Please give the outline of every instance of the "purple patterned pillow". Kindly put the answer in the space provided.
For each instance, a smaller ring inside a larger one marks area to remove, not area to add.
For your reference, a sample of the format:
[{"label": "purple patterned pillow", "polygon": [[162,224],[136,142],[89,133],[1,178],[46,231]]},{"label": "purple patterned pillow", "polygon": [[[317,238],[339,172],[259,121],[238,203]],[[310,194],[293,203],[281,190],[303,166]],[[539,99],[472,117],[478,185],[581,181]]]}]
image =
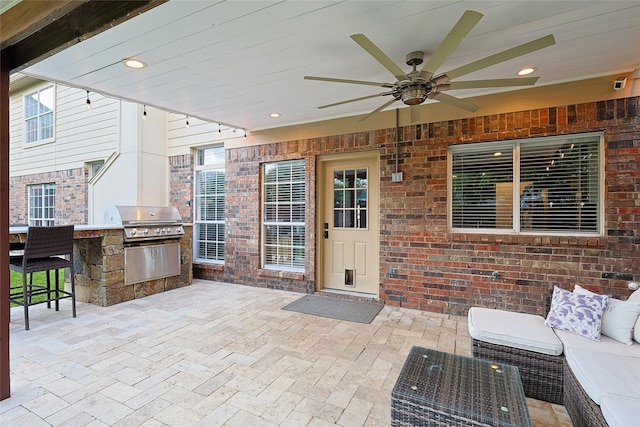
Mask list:
[{"label": "purple patterned pillow", "polygon": [[563,330],[578,334],[595,341],[600,341],[602,316],[611,295],[584,295],[573,293],[558,287],[554,286],[551,308],[545,321],[546,326]]}]

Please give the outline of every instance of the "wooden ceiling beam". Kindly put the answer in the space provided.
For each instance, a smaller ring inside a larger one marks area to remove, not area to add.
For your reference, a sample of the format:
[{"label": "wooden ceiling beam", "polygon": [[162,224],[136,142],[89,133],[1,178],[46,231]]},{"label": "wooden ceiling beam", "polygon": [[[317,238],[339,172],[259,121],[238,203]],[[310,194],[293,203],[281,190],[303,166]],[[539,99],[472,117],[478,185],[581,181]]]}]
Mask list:
[{"label": "wooden ceiling beam", "polygon": [[46,1],[23,1],[15,5],[0,15],[0,27],[2,30],[0,33],[0,50],[13,45],[66,15],[86,1],[87,0],[61,0],[56,2]]},{"label": "wooden ceiling beam", "polygon": [[[2,34],[2,50],[6,52],[11,72],[16,72],[52,55],[149,10],[169,0],[92,0],[36,1],[21,1],[0,16],[0,25],[3,29]],[[5,22],[9,28],[5,35]]]}]

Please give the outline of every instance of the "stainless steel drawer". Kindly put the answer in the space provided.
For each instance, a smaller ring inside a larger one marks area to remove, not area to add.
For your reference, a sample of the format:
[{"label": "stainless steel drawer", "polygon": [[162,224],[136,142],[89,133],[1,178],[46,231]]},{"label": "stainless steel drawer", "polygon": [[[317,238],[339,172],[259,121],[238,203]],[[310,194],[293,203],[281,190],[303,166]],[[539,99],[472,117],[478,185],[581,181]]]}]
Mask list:
[{"label": "stainless steel drawer", "polygon": [[125,284],[132,284],[151,280],[179,275],[180,273],[180,248],[179,243],[167,243],[157,245],[133,247],[125,247],[124,250],[125,263],[124,268]]}]

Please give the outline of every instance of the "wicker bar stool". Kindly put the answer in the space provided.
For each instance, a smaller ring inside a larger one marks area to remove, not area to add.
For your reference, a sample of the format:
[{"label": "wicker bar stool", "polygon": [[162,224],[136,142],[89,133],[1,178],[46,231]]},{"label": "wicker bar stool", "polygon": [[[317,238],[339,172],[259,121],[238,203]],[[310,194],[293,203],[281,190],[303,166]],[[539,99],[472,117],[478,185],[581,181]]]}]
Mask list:
[{"label": "wicker bar stool", "polygon": [[[23,281],[21,289],[13,288],[10,294],[11,302],[24,306],[24,313],[25,329],[29,331],[29,306],[46,302],[49,309],[53,301],[55,304],[55,310],[59,311],[59,299],[72,298],[72,314],[75,319],[76,313],[73,246],[74,232],[74,225],[65,225],[63,226],[30,226],[28,229],[23,256],[10,256],[10,269],[22,274]],[[59,282],[59,269],[70,269],[70,290],[61,289]],[[46,272],[46,285],[33,284],[33,272]],[[50,271],[55,271],[55,287],[51,288]],[[45,295],[44,299],[34,302],[33,297]],[[27,282],[27,275],[31,276]]]}]

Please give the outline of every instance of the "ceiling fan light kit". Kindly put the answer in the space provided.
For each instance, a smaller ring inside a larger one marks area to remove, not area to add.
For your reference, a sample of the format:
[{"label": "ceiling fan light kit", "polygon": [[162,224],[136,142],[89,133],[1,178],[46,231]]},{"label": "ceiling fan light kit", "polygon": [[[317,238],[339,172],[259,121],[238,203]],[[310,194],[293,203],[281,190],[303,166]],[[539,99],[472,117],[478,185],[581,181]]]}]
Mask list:
[{"label": "ceiling fan light kit", "polygon": [[457,107],[474,113],[480,107],[472,103],[443,93],[450,90],[471,89],[498,87],[525,86],[535,84],[539,77],[494,79],[463,81],[450,81],[456,78],[555,44],[552,34],[481,59],[449,71],[435,75],[437,70],[477,24],[483,15],[474,11],[466,11],[429,58],[420,71],[416,68],[424,62],[424,51],[413,51],[406,55],[406,64],[412,66],[412,72],[406,73],[369,39],[364,34],[355,34],[350,37],[391,73],[396,79],[395,83],[374,82],[324,77],[305,76],[304,79],[342,83],[378,86],[392,90],[376,94],[334,103],[317,108],[326,108],[381,96],[392,95],[392,99],[359,120],[365,120],[395,102],[400,101],[411,107],[411,122],[419,121],[419,111],[414,107],[421,104],[428,98]]},{"label": "ceiling fan light kit", "polygon": [[415,84],[403,87],[400,94],[400,98],[404,104],[409,105],[418,105],[424,102],[427,98],[429,91],[429,89],[426,84]]}]

